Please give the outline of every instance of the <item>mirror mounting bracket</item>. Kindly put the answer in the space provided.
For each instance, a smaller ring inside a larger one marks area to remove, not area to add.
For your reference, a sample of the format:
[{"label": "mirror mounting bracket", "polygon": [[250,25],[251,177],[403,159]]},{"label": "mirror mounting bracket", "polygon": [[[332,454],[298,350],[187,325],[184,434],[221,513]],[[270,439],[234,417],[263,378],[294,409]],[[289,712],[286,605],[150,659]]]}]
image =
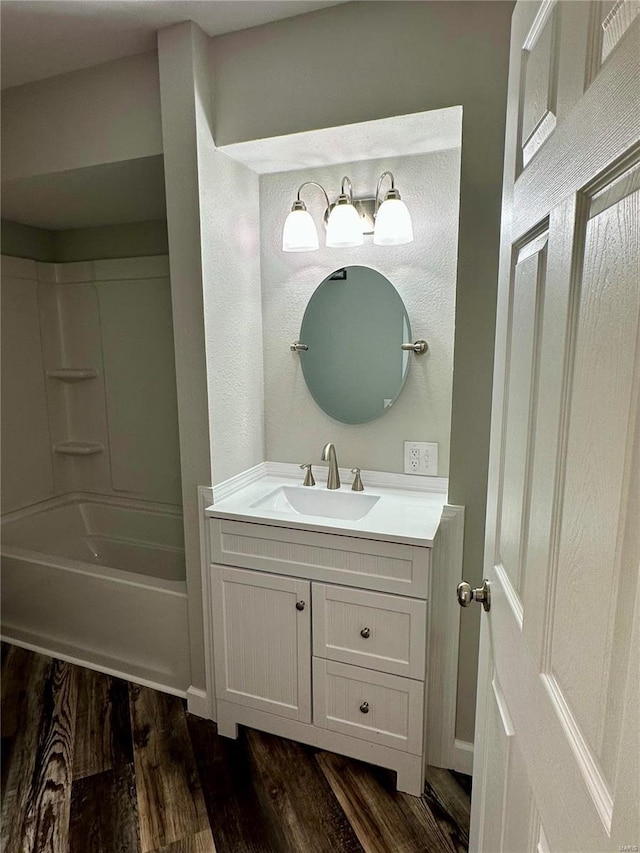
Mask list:
[{"label": "mirror mounting bracket", "polygon": [[402,344],[401,349],[408,351],[412,351],[418,355],[422,355],[428,351],[428,345],[426,341],[421,338],[413,343],[408,343]]}]

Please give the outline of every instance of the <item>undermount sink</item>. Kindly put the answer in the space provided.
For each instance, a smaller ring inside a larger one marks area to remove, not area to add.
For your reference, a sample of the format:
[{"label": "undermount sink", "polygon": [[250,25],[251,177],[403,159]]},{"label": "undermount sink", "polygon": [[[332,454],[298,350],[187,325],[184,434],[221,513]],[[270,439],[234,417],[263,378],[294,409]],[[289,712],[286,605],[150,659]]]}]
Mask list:
[{"label": "undermount sink", "polygon": [[250,506],[255,509],[259,508],[263,510],[356,521],[365,517],[379,500],[379,496],[367,495],[355,492],[333,491],[310,487],[280,486]]}]

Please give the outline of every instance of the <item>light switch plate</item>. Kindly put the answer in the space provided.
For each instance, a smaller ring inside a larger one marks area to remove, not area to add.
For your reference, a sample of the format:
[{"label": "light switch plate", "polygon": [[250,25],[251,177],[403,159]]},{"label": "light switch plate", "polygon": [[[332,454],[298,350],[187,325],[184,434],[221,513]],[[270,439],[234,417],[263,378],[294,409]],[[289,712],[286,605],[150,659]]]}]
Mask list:
[{"label": "light switch plate", "polygon": [[404,473],[411,474],[433,476],[438,476],[438,444],[434,443],[413,441],[404,441]]}]

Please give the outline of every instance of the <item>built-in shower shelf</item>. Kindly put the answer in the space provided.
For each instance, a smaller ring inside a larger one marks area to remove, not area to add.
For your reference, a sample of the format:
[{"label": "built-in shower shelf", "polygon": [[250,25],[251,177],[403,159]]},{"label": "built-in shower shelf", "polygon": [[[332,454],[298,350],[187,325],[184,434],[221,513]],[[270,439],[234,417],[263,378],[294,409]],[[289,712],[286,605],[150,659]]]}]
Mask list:
[{"label": "built-in shower shelf", "polygon": [[102,443],[92,442],[66,442],[54,445],[54,452],[61,455],[78,456],[87,456],[102,453],[104,449]]},{"label": "built-in shower shelf", "polygon": [[47,369],[47,376],[50,378],[57,379],[66,382],[76,382],[96,378],[98,374],[97,370],[92,368],[81,369],[67,368]]}]

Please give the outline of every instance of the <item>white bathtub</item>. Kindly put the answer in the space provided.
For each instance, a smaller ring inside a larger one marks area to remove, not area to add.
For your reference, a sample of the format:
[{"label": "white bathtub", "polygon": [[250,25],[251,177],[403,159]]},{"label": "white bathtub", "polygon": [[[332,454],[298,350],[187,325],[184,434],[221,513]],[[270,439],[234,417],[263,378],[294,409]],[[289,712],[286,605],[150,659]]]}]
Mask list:
[{"label": "white bathtub", "polygon": [[188,628],[182,519],[180,511],[159,505],[73,494],[6,515],[2,519],[2,639],[184,696],[189,684]]}]

